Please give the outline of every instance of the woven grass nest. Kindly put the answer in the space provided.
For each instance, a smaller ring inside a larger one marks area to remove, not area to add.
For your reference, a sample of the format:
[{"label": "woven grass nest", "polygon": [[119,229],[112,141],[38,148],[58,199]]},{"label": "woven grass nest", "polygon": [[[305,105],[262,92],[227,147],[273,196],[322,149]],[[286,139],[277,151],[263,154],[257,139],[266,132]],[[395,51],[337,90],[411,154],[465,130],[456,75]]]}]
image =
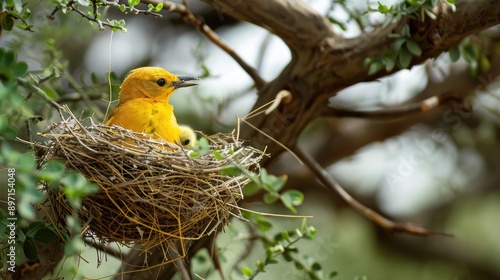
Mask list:
[{"label": "woven grass nest", "polygon": [[[245,169],[253,173],[259,173],[259,162],[264,155],[262,151],[244,145],[231,134],[219,134],[208,137],[210,151],[195,158],[189,155],[190,151],[185,150],[176,145],[152,139],[143,134],[133,132],[117,126],[110,127],[96,124],[90,119],[79,121],[73,116],[51,126],[41,136],[49,140],[44,143],[34,143],[35,150],[41,159],[41,164],[48,160],[62,160],[68,168],[80,172],[89,180],[101,187],[99,191],[84,198],[78,216],[87,229],[86,234],[97,238],[103,242],[119,242],[125,244],[138,243],[147,248],[179,240],[195,240],[209,234],[218,227],[226,225],[231,215],[242,217],[236,203],[243,198],[242,189],[250,180],[244,173],[228,175],[224,170],[231,166]],[[62,219],[73,210],[66,204],[63,193],[46,188],[57,219]]]}]

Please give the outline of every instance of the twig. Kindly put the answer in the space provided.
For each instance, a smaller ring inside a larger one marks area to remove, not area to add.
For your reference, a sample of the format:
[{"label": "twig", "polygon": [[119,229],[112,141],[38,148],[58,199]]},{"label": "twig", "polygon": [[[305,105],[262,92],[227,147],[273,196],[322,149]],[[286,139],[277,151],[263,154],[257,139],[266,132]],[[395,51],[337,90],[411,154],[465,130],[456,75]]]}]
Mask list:
[{"label": "twig", "polygon": [[58,110],[58,111],[61,115],[61,111],[65,110],[64,108],[49,97],[47,95],[44,91],[32,83],[23,78],[17,78],[17,81],[23,86],[27,89],[37,94],[50,104],[53,107]]},{"label": "twig", "polygon": [[199,19],[188,9],[186,5],[171,2],[167,1],[157,0],[143,0],[140,2],[147,4],[152,4],[156,5],[163,2],[163,9],[164,9],[172,13],[178,13],[186,21],[194,25],[198,30],[202,34],[213,43],[219,47],[233,58],[247,73],[254,81],[256,88],[259,90],[263,89],[267,83],[259,74],[255,68],[247,64],[225,41],[207,25],[200,19]]},{"label": "twig", "polygon": [[[93,17],[82,11],[75,5],[77,1],[70,1],[65,5],[70,8],[84,18],[92,22],[96,22],[100,30],[103,30],[105,26],[112,28],[117,28],[117,26],[110,23],[101,21],[97,17],[97,5],[96,1],[92,1]],[[162,17],[162,15],[158,13],[147,10],[141,10],[130,6],[126,6],[127,11],[137,14],[141,13],[145,15],[152,15],[155,17]],[[120,8],[121,5],[117,2],[111,1],[103,1],[101,5],[104,6],[108,6],[116,8]],[[61,8],[57,6],[48,16],[47,14],[47,19],[54,20],[54,16]]]},{"label": "twig", "polygon": [[111,255],[116,258],[116,259],[121,260],[122,254],[121,252],[103,244],[95,241],[96,240],[91,240],[84,238],[84,243],[93,248],[99,251],[101,251],[107,254]]},{"label": "twig", "polygon": [[433,96],[422,101],[404,106],[382,110],[362,111],[351,110],[342,108],[326,107],[321,116],[342,117],[373,118],[382,119],[392,118],[391,119],[404,117],[416,113],[428,111],[436,108],[440,106],[449,104],[457,106],[464,111],[471,111],[471,108],[466,108],[463,104],[462,98],[458,96],[442,94],[444,95]]},{"label": "twig", "polygon": [[345,191],[339,183],[313,158],[308,154],[303,151],[300,147],[296,146],[294,149],[294,153],[304,162],[326,188],[336,192],[347,204],[366,217],[381,227],[392,232],[403,232],[415,235],[424,236],[428,236],[432,234],[439,234],[447,236],[451,236],[450,234],[431,231],[421,227],[407,223],[403,224],[396,223],[384,217],[378,213],[362,204]]},{"label": "twig", "polygon": [[[34,32],[31,28],[27,21],[14,12],[10,11],[12,10],[5,9],[2,11],[0,11],[0,13],[7,14],[14,18],[14,19],[21,20],[21,22],[28,28],[24,29],[27,31]],[[1,31],[1,26],[0,29]]]}]

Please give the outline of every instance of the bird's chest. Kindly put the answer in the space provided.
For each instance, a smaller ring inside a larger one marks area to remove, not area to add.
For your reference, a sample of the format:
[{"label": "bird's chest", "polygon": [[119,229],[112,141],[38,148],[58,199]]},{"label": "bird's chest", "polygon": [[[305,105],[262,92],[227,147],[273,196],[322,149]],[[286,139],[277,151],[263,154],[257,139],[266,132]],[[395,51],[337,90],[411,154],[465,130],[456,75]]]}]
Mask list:
[{"label": "bird's chest", "polygon": [[174,142],[178,139],[179,130],[176,119],[173,113],[173,107],[167,103],[153,102],[145,101],[147,102],[136,102],[130,110],[130,117],[129,119],[135,122],[133,130],[150,134],[154,137],[160,137],[170,142]]}]

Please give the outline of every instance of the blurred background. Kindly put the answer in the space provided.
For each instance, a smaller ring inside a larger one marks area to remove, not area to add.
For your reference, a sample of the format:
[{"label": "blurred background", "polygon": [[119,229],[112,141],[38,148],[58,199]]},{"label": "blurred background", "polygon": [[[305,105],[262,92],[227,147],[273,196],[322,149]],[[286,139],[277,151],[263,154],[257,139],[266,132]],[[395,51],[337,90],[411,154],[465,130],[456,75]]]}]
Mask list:
[{"label": "blurred background", "polygon": [[[414,223],[436,231],[448,233],[454,237],[437,235],[426,238],[385,232],[349,207],[334,194],[322,188],[311,174],[288,154],[280,154],[280,160],[268,168],[269,172],[278,175],[289,174],[287,188],[300,189],[305,195],[304,204],[298,208],[299,214],[315,216],[307,222],[317,228],[317,239],[297,243],[301,253],[320,262],[326,274],[337,272],[335,279],[452,279],[500,279],[500,242],[499,233],[500,195],[499,119],[500,109],[500,27],[496,26],[468,39],[488,61],[474,65],[464,59],[452,62],[447,52],[418,66],[375,81],[354,85],[338,93],[329,103],[335,107],[365,110],[387,109],[446,92],[464,97],[473,112],[464,112],[445,107],[432,111],[393,120],[378,120],[347,118],[320,119],[311,123],[299,137],[299,144],[314,154],[318,161],[329,163],[328,170],[347,191],[366,205],[397,221]],[[102,121],[109,106],[114,107],[120,82],[131,69],[143,66],[160,66],[175,74],[197,76],[203,78],[199,86],[177,92],[171,99],[179,122],[209,134],[220,131],[229,132],[237,126],[237,116],[243,117],[250,111],[257,97],[253,82],[241,67],[223,51],[208,41],[177,15],[162,11],[163,18],[131,14],[125,15],[111,8],[102,18],[125,19],[127,32],[99,31],[75,13],[65,15],[59,12],[53,21],[46,20],[54,6],[48,1],[29,1],[36,32],[15,30],[0,36],[0,47],[19,48],[20,59],[29,62],[29,69],[41,73],[57,65],[47,65],[48,61],[67,65],[67,73],[63,73],[58,86],[44,89],[57,95],[60,102],[69,104],[75,113]],[[291,59],[290,51],[281,40],[264,29],[232,18],[199,1],[187,1],[189,8],[212,28],[247,62],[256,68],[267,81],[274,79]],[[245,250],[249,233],[243,222],[234,219],[224,232],[220,232],[217,240],[222,253],[222,263],[228,279],[245,279],[239,272],[243,266],[254,267],[256,260],[265,258],[265,254],[257,242],[247,258],[235,264],[238,256]],[[342,23],[345,30],[332,23],[334,29],[346,37],[355,37],[361,32],[349,14],[366,12],[367,1],[305,1],[317,11]],[[96,269],[96,251],[91,249],[83,255],[86,261],[65,259],[62,271],[78,278],[96,278],[108,275],[118,269],[119,262],[110,257]],[[309,279],[299,270],[291,270],[288,263],[269,266],[257,279]],[[289,213],[283,206],[263,204],[258,196],[242,201],[241,207],[271,213]],[[34,132],[42,130],[59,118],[47,104],[30,104],[38,114],[45,118],[34,127]],[[217,273],[208,273],[207,254],[202,252],[192,261],[201,278],[218,279]],[[298,228],[302,221],[298,219],[269,218],[274,226],[270,233]],[[376,25],[384,19],[380,14],[374,13],[366,19]],[[89,94],[90,100],[79,100],[81,93]],[[23,145],[12,142],[14,149],[25,150]],[[111,95],[108,80],[109,71],[114,73],[111,78]],[[381,1],[388,6],[398,1]]]}]

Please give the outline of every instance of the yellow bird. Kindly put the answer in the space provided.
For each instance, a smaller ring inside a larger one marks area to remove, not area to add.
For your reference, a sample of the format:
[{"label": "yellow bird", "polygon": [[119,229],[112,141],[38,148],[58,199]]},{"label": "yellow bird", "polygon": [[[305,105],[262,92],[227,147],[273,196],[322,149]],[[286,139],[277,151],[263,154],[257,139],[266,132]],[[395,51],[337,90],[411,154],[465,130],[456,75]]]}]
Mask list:
[{"label": "yellow bird", "polygon": [[119,99],[119,103],[112,111],[106,125],[117,125],[138,132],[149,134],[154,138],[161,139],[173,143],[180,144],[180,130],[173,112],[174,107],[168,103],[173,92],[179,88],[193,86],[198,84],[191,82],[199,79],[192,77],[178,77],[159,67],[143,67],[132,70],[129,75],[125,78],[120,88]]},{"label": "yellow bird", "polygon": [[196,135],[192,128],[186,125],[179,125],[180,133],[180,143],[184,148],[188,149],[192,149],[195,144],[196,140],[197,140]]}]

